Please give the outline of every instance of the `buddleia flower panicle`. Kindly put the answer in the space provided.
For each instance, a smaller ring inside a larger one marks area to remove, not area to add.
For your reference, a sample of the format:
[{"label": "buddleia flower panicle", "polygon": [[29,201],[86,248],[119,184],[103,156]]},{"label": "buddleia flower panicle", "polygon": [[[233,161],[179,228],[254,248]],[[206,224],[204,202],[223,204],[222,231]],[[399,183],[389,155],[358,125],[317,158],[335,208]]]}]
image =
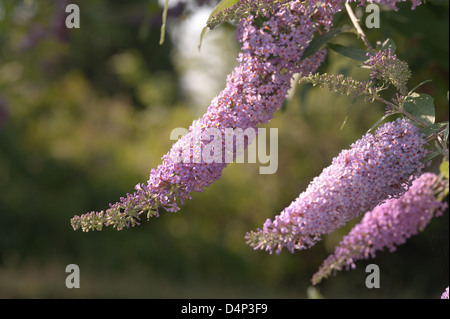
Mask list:
[{"label": "buddleia flower panicle", "polygon": [[411,72],[407,63],[396,58],[396,54],[392,54],[390,48],[385,50],[381,50],[374,55],[367,54],[369,58],[364,64],[370,69],[370,77],[374,80],[380,80],[385,83],[394,85],[404,96],[407,92],[406,85],[411,76]]},{"label": "buddleia flower panicle", "polygon": [[[131,226],[138,225],[142,215],[149,217],[158,215],[161,208],[167,211],[176,212],[193,191],[200,192],[220,178],[222,171],[227,165],[224,159],[207,163],[202,157],[199,161],[180,159],[184,149],[188,149],[191,158],[197,157],[196,151],[203,149],[207,141],[202,138],[204,132],[209,128],[219,129],[224,136],[226,128],[256,129],[257,125],[267,123],[281,106],[290,88],[291,79],[296,72],[305,75],[316,70],[325,58],[326,51],[321,50],[305,59],[301,59],[317,28],[332,24],[326,20],[333,15],[315,15],[318,9],[314,6],[306,6],[300,1],[291,1],[288,6],[279,6],[273,15],[266,17],[262,23],[258,20],[258,16],[250,15],[241,21],[237,29],[237,38],[241,45],[242,52],[238,55],[238,65],[227,78],[226,87],[218,96],[213,99],[205,114],[190,126],[188,134],[180,138],[162,158],[162,164],[156,169],[151,170],[148,182],[137,185],[134,193],[128,194],[104,211],[90,213],[74,217],[71,221],[74,230],[80,228],[84,231],[101,230],[103,226],[112,226],[119,230]],[[225,157],[225,141],[222,141],[222,153]],[[247,140],[247,145],[252,141]]]},{"label": "buddleia flower panicle", "polygon": [[[196,163],[175,160],[186,145],[192,149],[191,155],[195,156],[194,146],[206,144],[201,137],[204,130],[214,127],[223,130],[227,128],[240,128],[244,130],[269,121],[275,111],[281,107],[289,89],[292,76],[297,72],[304,76],[316,71],[318,67],[323,61],[326,53],[323,49],[305,59],[301,58],[316,32],[326,31],[331,28],[334,14],[341,10],[341,0],[328,0],[319,2],[315,0],[291,1],[272,7],[261,8],[274,2],[267,0],[259,0],[262,7],[239,21],[237,29],[237,38],[241,45],[242,52],[238,55],[238,65],[228,77],[225,89],[212,101],[205,115],[191,125],[188,134],[178,140],[167,154],[162,157],[162,164],[151,170],[149,180],[145,183],[136,184],[135,192],[128,194],[104,211],[89,213],[71,218],[71,224],[75,231],[80,228],[84,231],[100,230],[105,226],[112,226],[119,230],[128,227],[138,225],[142,215],[149,217],[158,216],[161,209],[175,213],[186,199],[190,199],[193,191],[200,192],[220,177],[226,161],[209,163],[203,161]],[[391,0],[394,4],[400,0]]]},{"label": "buddleia flower panicle", "polygon": [[391,252],[395,251],[397,246],[405,243],[407,239],[423,230],[429,223],[433,217],[440,216],[447,207],[447,203],[439,201],[436,197],[435,189],[440,187],[443,183],[434,173],[425,173],[414,181],[408,191],[401,197],[388,200],[365,214],[363,218],[342,240],[333,253],[323,263],[319,269],[312,277],[312,283],[317,284],[323,279],[343,269],[356,268],[355,262],[362,259],[375,258],[376,251],[381,251],[387,248]]},{"label": "buddleia flower panicle", "polygon": [[416,126],[404,119],[397,119],[396,121],[387,123],[378,128],[375,135],[368,133],[359,140],[352,144],[350,149],[342,151],[338,156],[334,158],[331,165],[323,170],[319,176],[314,178],[305,191],[294,201],[272,220],[268,218],[261,229],[247,233],[246,237],[247,243],[255,249],[261,249],[271,252],[280,253],[284,247],[290,251],[306,249],[312,246],[321,239],[322,235],[327,234],[344,225],[350,220],[372,209],[385,200],[403,195],[407,190],[415,176],[420,173],[424,166],[423,161],[428,152],[425,148],[426,142],[423,135]]},{"label": "buddleia flower panicle", "polygon": [[364,96],[367,101],[372,102],[379,96],[379,92],[382,88],[374,86],[373,81],[361,81],[355,80],[351,77],[347,77],[341,74],[339,75],[325,74],[316,73],[314,74],[310,74],[300,79],[300,83],[310,83],[314,85],[318,85],[322,88],[327,88],[332,91],[344,95],[351,95],[353,98],[359,96]]},{"label": "buddleia flower panicle", "polygon": [[443,293],[442,292],[441,299],[449,299],[449,287],[447,287],[445,291]]}]

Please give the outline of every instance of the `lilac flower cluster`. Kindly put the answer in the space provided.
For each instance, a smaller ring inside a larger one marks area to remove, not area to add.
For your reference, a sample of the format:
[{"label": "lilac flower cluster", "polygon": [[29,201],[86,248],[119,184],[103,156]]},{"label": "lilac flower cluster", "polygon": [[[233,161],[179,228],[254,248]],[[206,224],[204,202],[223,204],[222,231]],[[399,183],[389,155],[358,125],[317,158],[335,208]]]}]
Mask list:
[{"label": "lilac flower cluster", "polygon": [[411,76],[411,72],[410,71],[407,63],[398,59],[396,55],[391,53],[391,49],[390,48],[386,50],[382,50],[378,52],[372,56],[368,53],[369,58],[365,64],[371,69],[370,76],[373,80],[379,79],[386,83],[390,83],[394,85],[397,89],[405,91],[407,81],[408,81]]},{"label": "lilac flower cluster", "polygon": [[[192,191],[201,191],[220,177],[226,161],[209,163],[195,161],[188,163],[177,161],[186,146],[199,151],[194,145],[210,143],[202,139],[202,132],[208,128],[214,127],[223,130],[227,128],[255,128],[257,124],[268,123],[274,112],[280,108],[290,86],[290,81],[294,73],[306,75],[315,71],[324,59],[326,51],[322,50],[302,60],[303,54],[316,32],[328,31],[331,26],[334,14],[341,10],[341,0],[326,0],[318,2],[314,0],[282,2],[274,7],[275,1],[262,0],[257,2],[266,9],[253,12],[239,22],[237,37],[241,44],[242,50],[238,58],[239,64],[228,78],[226,87],[212,102],[205,115],[191,125],[189,133],[176,142],[168,154],[162,157],[163,163],[156,169],[152,169],[148,182],[136,185],[134,194],[127,194],[105,211],[93,212],[72,218],[71,223],[75,230],[80,228],[84,231],[95,229],[100,230],[105,226],[112,225],[119,230],[123,228],[139,224],[140,216],[146,212],[148,217],[159,215],[159,208],[163,208],[167,211],[179,211],[179,205],[189,198]],[[394,4],[400,0],[387,1]],[[192,151],[191,156],[199,156]]]},{"label": "lilac flower cluster", "polygon": [[441,215],[447,204],[436,199],[434,189],[439,187],[439,182],[436,175],[432,173],[424,173],[421,177],[415,180],[410,188],[403,196],[389,200],[366,213],[360,223],[355,226],[343,239],[335,250],[323,263],[312,279],[312,284],[317,284],[332,273],[344,269],[355,268],[355,261],[362,259],[374,258],[376,252],[388,248],[391,252],[395,251],[397,246],[405,243],[407,239],[423,230],[433,217]]},{"label": "lilac flower cluster", "polygon": [[246,234],[247,243],[256,249],[264,249],[272,253],[275,249],[278,254],[284,246],[290,251],[305,249],[312,246],[321,239],[321,235],[330,233],[362,213],[369,211],[385,200],[403,195],[408,188],[414,176],[420,172],[424,166],[422,162],[428,152],[424,147],[426,143],[418,128],[402,118],[378,128],[375,135],[367,134],[351,145],[351,149],[342,151],[322,173],[312,181],[305,191],[273,220],[267,219],[262,229]]},{"label": "lilac flower cluster", "polygon": [[237,37],[243,50],[238,57],[239,64],[227,78],[226,88],[213,100],[206,113],[189,127],[189,133],[178,140],[167,154],[163,156],[161,165],[156,169],[152,169],[147,184],[138,184],[134,193],[123,197],[106,211],[94,212],[72,218],[71,222],[74,229],[81,228],[84,232],[93,229],[101,230],[103,226],[112,225],[119,230],[123,228],[139,224],[140,215],[147,212],[147,217],[158,216],[161,207],[168,211],[177,211],[193,190],[199,192],[219,178],[223,169],[226,165],[226,161],[207,163],[203,160],[186,162],[177,160],[187,146],[191,151],[190,157],[195,158],[194,150],[202,150],[202,146],[211,140],[202,140],[202,133],[209,128],[219,128],[224,136],[226,128],[255,128],[258,124],[267,123],[281,106],[290,87],[291,79],[294,73],[308,74],[316,70],[325,57],[325,51],[321,50],[306,59],[300,59],[317,29],[321,26],[332,25],[327,21],[328,16],[318,14],[315,6],[308,6],[299,1],[291,1],[288,6],[281,6],[271,15],[260,16],[250,15],[239,24],[237,32]]},{"label": "lilac flower cluster", "polygon": [[449,299],[449,288],[448,286],[441,296],[441,299]]}]

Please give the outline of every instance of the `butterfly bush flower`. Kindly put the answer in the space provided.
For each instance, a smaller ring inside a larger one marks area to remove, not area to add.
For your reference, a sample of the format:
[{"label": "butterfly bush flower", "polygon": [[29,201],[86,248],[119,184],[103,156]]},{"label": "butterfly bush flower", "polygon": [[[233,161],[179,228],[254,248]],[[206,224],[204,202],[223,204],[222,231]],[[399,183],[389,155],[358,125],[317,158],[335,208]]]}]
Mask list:
[{"label": "butterfly bush flower", "polygon": [[[147,213],[147,217],[158,216],[160,208],[174,212],[189,198],[192,191],[200,192],[220,177],[226,163],[225,143],[222,142],[221,160],[207,162],[202,156],[202,149],[212,140],[204,137],[204,132],[210,128],[219,129],[223,136],[227,128],[256,129],[258,124],[267,123],[281,106],[290,88],[291,79],[294,73],[305,75],[315,71],[324,59],[326,52],[321,50],[303,60],[302,55],[319,27],[326,28],[332,24],[328,19],[333,15],[317,15],[316,5],[306,5],[299,1],[293,1],[286,5],[280,6],[271,16],[268,11],[262,12],[257,16],[250,14],[237,27],[237,38],[241,44],[242,51],[238,57],[238,65],[228,77],[225,89],[213,99],[206,113],[191,125],[188,134],[180,138],[162,159],[162,164],[157,168],[151,170],[148,182],[136,185],[134,193],[128,194],[105,211],[93,212],[75,217],[70,221],[75,230],[80,228],[84,231],[95,229],[100,230],[105,226],[112,225],[119,230],[125,227],[138,225],[142,214]],[[252,141],[247,138],[246,145]],[[187,148],[189,154],[185,157]]]},{"label": "butterfly bush flower", "polygon": [[376,207],[379,203],[388,199],[401,196],[408,188],[414,175],[419,173],[424,166],[423,161],[428,152],[424,147],[426,142],[418,128],[404,119],[397,119],[396,121],[387,123],[377,129],[375,135],[368,133],[352,145],[350,149],[342,151],[338,156],[334,158],[331,165],[323,170],[319,176],[314,178],[305,191],[273,220],[267,219],[263,228],[246,234],[247,243],[256,249],[263,249],[271,253],[275,250],[278,254],[284,246],[290,251],[306,249],[312,246],[321,239],[321,235],[330,233],[355,217]]},{"label": "butterfly bush flower", "polygon": [[386,50],[381,50],[372,56],[368,53],[369,58],[365,64],[371,69],[370,76],[374,81],[378,79],[386,83],[390,83],[395,86],[398,90],[402,91],[402,94],[406,94],[406,84],[410,77],[412,76],[407,63],[398,59],[396,55],[391,53],[391,49],[390,48]]},{"label": "butterfly bush flower", "polygon": [[[167,154],[162,157],[162,164],[151,170],[148,182],[136,185],[135,192],[124,197],[104,211],[92,212],[79,216],[74,216],[70,222],[75,230],[80,228],[84,231],[100,230],[105,226],[112,226],[119,230],[125,227],[138,225],[142,214],[147,214],[147,218],[159,215],[159,209],[176,212],[185,200],[191,198],[190,193],[194,191],[199,192],[219,178],[223,169],[226,165],[226,161],[208,163],[200,157],[200,161],[193,160],[189,161],[180,160],[185,149],[191,150],[188,157],[197,158],[202,148],[212,140],[204,139],[204,132],[209,128],[219,128],[224,136],[226,128],[255,128],[260,124],[267,123],[281,106],[290,87],[290,81],[295,72],[304,75],[315,72],[324,59],[326,52],[321,50],[302,60],[303,54],[315,34],[330,30],[334,14],[341,10],[341,0],[328,0],[320,1],[312,0],[283,2],[279,4],[269,0],[258,0],[256,6],[256,12],[245,13],[237,28],[237,38],[241,45],[242,52],[238,56],[238,65],[227,79],[226,87],[212,102],[204,116],[192,124],[187,135],[179,139]],[[245,1],[242,5],[249,5],[252,1]],[[246,146],[252,141],[246,139]],[[400,0],[392,0],[393,5]]]},{"label": "butterfly bush flower", "polygon": [[441,299],[449,299],[449,288],[448,286],[442,295],[441,294]]},{"label": "butterfly bush flower", "polygon": [[395,251],[397,246],[405,243],[407,239],[423,230],[433,217],[441,216],[448,204],[436,199],[434,189],[444,183],[438,181],[438,177],[432,173],[424,173],[421,177],[415,180],[407,192],[399,198],[393,198],[376,207],[371,211],[366,213],[360,223],[355,226],[343,239],[333,253],[323,263],[312,279],[313,284],[319,283],[323,278],[327,278],[331,273],[345,269],[355,268],[355,261],[362,259],[374,258],[377,251],[381,251],[386,248],[391,252]]}]

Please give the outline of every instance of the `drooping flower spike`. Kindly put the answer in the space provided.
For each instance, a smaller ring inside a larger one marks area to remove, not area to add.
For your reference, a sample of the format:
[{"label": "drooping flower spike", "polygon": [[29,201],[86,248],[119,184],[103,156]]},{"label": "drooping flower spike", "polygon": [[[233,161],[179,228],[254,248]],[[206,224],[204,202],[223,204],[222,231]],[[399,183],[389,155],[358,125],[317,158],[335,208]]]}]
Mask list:
[{"label": "drooping flower spike", "polygon": [[338,271],[345,269],[355,268],[355,262],[362,259],[375,258],[376,251],[381,251],[387,248],[391,252],[395,251],[397,246],[405,243],[407,239],[423,230],[429,223],[433,217],[441,216],[448,204],[438,200],[434,191],[445,184],[434,173],[425,173],[414,181],[408,191],[399,198],[393,198],[378,206],[371,211],[366,213],[363,218],[342,240],[333,253],[323,263],[319,269],[312,277],[312,283],[316,284]]},{"label": "drooping flower spike", "polygon": [[[219,178],[223,169],[226,165],[225,160],[220,163],[186,163],[173,160],[187,144],[191,147],[209,142],[202,139],[202,132],[211,127],[222,129],[229,128],[256,128],[256,125],[267,123],[281,106],[290,87],[290,81],[294,73],[305,75],[315,72],[324,59],[326,53],[323,49],[302,60],[302,56],[316,32],[328,31],[331,26],[334,14],[341,10],[342,0],[327,0],[323,1],[308,0],[304,1],[289,1],[246,16],[238,25],[237,38],[241,45],[242,50],[238,58],[239,64],[228,78],[225,89],[213,100],[205,115],[191,125],[188,134],[175,143],[170,151],[162,157],[163,163],[156,169],[152,169],[148,182],[136,185],[134,193],[128,194],[105,211],[93,212],[71,218],[71,225],[76,230],[80,228],[84,231],[100,230],[105,226],[112,226],[119,230],[125,227],[139,225],[141,215],[158,216],[160,207],[168,211],[177,211],[194,190],[199,192]],[[392,7],[401,0],[375,0],[374,3],[385,3]],[[261,0],[260,3],[272,1]]]},{"label": "drooping flower spike", "polygon": [[219,178],[227,163],[224,159],[217,162],[207,163],[201,157],[199,161],[187,161],[179,156],[186,147],[191,150],[190,156],[195,157],[194,148],[201,150],[204,145],[210,141],[202,140],[203,133],[209,128],[220,129],[224,135],[226,128],[256,129],[257,125],[267,123],[281,106],[288,92],[293,74],[298,73],[305,75],[315,71],[324,59],[326,52],[322,50],[307,58],[302,60],[302,56],[318,28],[329,24],[328,17],[317,15],[315,6],[305,6],[299,1],[294,1],[277,9],[273,15],[250,15],[239,24],[237,34],[242,50],[238,57],[239,64],[228,77],[225,89],[213,100],[205,115],[191,125],[188,134],[180,138],[163,158],[162,164],[156,169],[152,169],[148,182],[136,185],[135,192],[124,197],[105,211],[90,213],[74,217],[71,221],[73,229],[80,228],[84,231],[96,229],[100,230],[105,226],[113,226],[119,230],[125,227],[138,225],[141,215],[158,216],[160,208],[176,212],[193,191],[200,192]]},{"label": "drooping flower spike", "polygon": [[403,195],[407,190],[415,175],[419,174],[424,167],[423,161],[428,152],[425,148],[426,142],[418,128],[403,118],[387,123],[378,128],[375,135],[368,133],[352,145],[350,149],[342,151],[338,156],[334,158],[331,165],[323,170],[319,176],[314,178],[305,191],[273,220],[267,219],[262,229],[247,233],[246,238],[249,245],[257,249],[280,253],[284,246],[290,251],[306,249],[312,246],[321,239],[322,235],[327,234],[344,225],[350,220],[374,208],[383,201]]}]

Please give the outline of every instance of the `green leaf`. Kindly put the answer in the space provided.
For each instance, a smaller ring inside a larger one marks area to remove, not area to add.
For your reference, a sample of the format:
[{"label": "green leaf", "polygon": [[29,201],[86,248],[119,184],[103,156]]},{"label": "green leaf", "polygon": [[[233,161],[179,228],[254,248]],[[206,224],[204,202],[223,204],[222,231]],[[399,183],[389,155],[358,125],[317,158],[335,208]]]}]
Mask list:
[{"label": "green leaf", "polygon": [[364,50],[356,48],[351,47],[347,47],[339,44],[327,43],[327,46],[334,51],[342,55],[355,60],[360,61],[366,61],[368,58],[366,54],[367,52]]},{"label": "green leaf", "polygon": [[403,109],[426,124],[430,125],[435,123],[435,113],[434,98],[426,94],[420,93],[413,93],[408,95],[403,104]]},{"label": "green leaf", "polygon": [[428,137],[434,133],[439,130],[446,125],[448,125],[448,123],[447,122],[443,122],[441,123],[437,123],[433,124],[421,129],[420,132],[424,134],[424,135]]},{"label": "green leaf", "polygon": [[200,36],[200,38],[198,46],[199,52],[201,48],[201,44],[204,36],[208,28],[206,25],[202,30]]},{"label": "green leaf", "polygon": [[214,16],[220,12],[228,8],[229,8],[241,0],[222,0],[213,10],[210,15],[208,19],[209,20]]},{"label": "green leaf", "polygon": [[161,31],[160,40],[159,44],[161,45],[164,43],[165,39],[165,30],[167,18],[167,14],[168,10],[169,0],[166,0],[165,2],[165,6],[163,11],[162,22]]},{"label": "green leaf", "polygon": [[441,164],[440,167],[440,171],[444,176],[445,178],[449,179],[449,162],[444,160]]},{"label": "green leaf", "polygon": [[314,38],[304,52],[303,57],[302,55],[301,60],[303,60],[312,55],[319,50],[322,46],[324,44],[338,34],[341,30],[340,28],[335,28],[326,33],[320,35]]},{"label": "green leaf", "polygon": [[386,114],[377,121],[367,132],[368,133],[369,133],[373,130],[383,121],[387,118],[393,115],[398,114],[397,112],[390,112]]},{"label": "green leaf", "polygon": [[[241,0],[223,0],[213,9],[208,18],[207,23],[208,24],[211,19],[220,12],[228,8],[229,8]],[[206,25],[202,30],[200,36],[199,44],[198,45],[198,49],[200,50],[203,38],[208,28]]]},{"label": "green leaf", "polygon": [[447,154],[445,150],[445,149],[442,148],[436,140],[435,142],[435,146],[437,150],[441,155],[446,156]]}]

